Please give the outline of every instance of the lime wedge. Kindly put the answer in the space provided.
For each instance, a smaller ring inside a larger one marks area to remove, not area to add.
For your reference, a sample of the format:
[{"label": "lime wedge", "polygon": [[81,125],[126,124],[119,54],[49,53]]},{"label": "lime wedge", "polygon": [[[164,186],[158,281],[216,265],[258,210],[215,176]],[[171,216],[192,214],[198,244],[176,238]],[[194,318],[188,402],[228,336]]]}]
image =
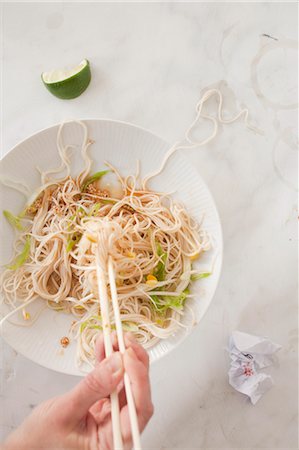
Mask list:
[{"label": "lime wedge", "polygon": [[80,64],[72,69],[68,70],[55,70],[48,72],[43,72],[41,76],[43,82],[47,89],[55,96],[62,99],[72,99],[77,97],[83,93],[89,85],[91,78],[90,65],[88,60],[84,59]]}]

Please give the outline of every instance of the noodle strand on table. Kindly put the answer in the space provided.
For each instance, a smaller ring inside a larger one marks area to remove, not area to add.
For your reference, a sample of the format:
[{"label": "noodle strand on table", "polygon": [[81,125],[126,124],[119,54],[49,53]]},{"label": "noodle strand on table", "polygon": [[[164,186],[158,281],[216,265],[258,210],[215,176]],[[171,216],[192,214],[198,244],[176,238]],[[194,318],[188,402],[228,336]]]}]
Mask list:
[{"label": "noodle strand on table", "polygon": [[[223,102],[222,92],[217,89],[206,90],[196,106],[196,117],[185,133],[185,144],[184,141],[177,141],[166,153],[159,168],[145,177],[143,181],[143,189],[146,189],[146,186],[149,180],[159,175],[164,169],[171,156],[178,150],[187,150],[201,147],[206,145],[216,137],[218,130],[218,122],[224,124],[229,124],[235,122],[242,116],[244,116],[244,122],[247,128],[261,135],[262,131],[252,125],[248,121],[249,112],[247,108],[242,110],[235,116],[229,119],[224,119],[222,116],[223,112],[222,108]],[[205,139],[201,141],[195,141],[189,136],[201,117],[210,121],[214,124],[213,133]],[[219,102],[217,113],[217,119],[209,115],[202,114],[202,110],[205,103],[213,96],[218,96]]]}]

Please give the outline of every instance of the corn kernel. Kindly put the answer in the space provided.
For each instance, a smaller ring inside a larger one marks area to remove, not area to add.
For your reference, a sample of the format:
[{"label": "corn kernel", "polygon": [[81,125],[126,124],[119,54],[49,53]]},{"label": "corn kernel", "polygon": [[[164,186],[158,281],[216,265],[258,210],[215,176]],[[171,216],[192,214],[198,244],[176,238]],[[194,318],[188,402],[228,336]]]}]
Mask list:
[{"label": "corn kernel", "polygon": [[198,253],[193,253],[195,254],[191,255],[190,260],[193,261],[195,260],[199,257],[200,253],[201,252],[196,252]]},{"label": "corn kernel", "polygon": [[135,258],[136,256],[137,255],[133,252],[129,251],[128,250],[127,255],[129,258]]},{"label": "corn kernel", "polygon": [[158,283],[157,280],[147,280],[146,283],[148,285],[151,287],[155,287],[157,284]]},{"label": "corn kernel", "polygon": [[26,321],[30,319],[31,318],[30,313],[23,310],[23,317],[25,321],[26,319]]},{"label": "corn kernel", "polygon": [[157,281],[157,279],[154,275],[150,274],[148,275],[147,276],[147,280],[152,280]]},{"label": "corn kernel", "polygon": [[89,241],[93,243],[97,243],[97,239],[96,236],[89,234],[86,235],[86,236]]}]

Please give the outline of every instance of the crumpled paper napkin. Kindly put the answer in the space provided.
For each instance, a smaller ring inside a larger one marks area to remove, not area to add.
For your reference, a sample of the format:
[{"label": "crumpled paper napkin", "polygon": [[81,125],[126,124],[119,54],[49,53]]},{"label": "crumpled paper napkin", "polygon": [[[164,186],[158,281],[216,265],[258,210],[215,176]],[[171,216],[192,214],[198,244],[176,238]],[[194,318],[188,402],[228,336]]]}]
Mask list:
[{"label": "crumpled paper napkin", "polygon": [[261,372],[260,369],[270,366],[274,363],[274,354],[282,347],[265,337],[256,336],[238,331],[234,331],[230,337],[228,349],[231,360],[230,368],[228,373],[229,377],[229,382],[232,387],[238,391],[248,396],[253,404],[256,404],[263,394],[273,386],[273,380],[271,376]]}]

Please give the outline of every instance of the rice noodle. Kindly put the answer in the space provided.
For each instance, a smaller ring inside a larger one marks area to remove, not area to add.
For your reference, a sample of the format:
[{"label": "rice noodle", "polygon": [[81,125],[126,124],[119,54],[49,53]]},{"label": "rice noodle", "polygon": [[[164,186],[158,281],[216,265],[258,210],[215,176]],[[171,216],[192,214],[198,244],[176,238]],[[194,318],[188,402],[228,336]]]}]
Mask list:
[{"label": "rice noodle", "polygon": [[[161,173],[164,169],[171,156],[178,150],[187,150],[201,147],[206,145],[216,137],[218,130],[218,123],[226,124],[230,124],[236,121],[241,117],[244,116],[244,122],[247,128],[259,134],[264,134],[261,130],[255,127],[248,122],[248,118],[249,112],[247,108],[243,109],[235,116],[229,119],[224,119],[222,115],[223,97],[221,92],[217,89],[210,89],[203,94],[196,106],[196,117],[185,133],[185,141],[179,141],[174,143],[174,144],[165,154],[159,169],[146,176],[143,181],[143,187],[145,190],[148,181]],[[195,126],[197,125],[200,118],[206,119],[212,122],[214,126],[212,134],[202,141],[195,141],[190,136]],[[219,100],[217,114],[217,118],[202,113],[203,106],[212,96],[217,96]]]}]

